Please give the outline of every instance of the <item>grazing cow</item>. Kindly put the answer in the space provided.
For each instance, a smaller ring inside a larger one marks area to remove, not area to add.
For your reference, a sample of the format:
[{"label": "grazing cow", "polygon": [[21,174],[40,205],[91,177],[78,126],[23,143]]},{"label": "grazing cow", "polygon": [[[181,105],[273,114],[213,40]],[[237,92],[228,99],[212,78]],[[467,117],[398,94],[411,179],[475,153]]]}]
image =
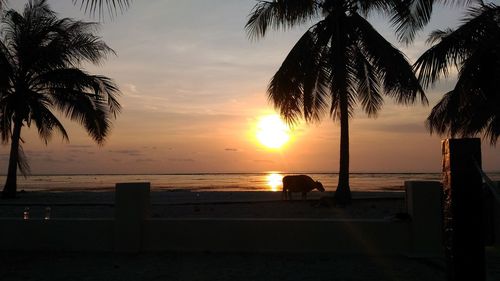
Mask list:
[{"label": "grazing cow", "polygon": [[310,177],[306,175],[291,175],[283,177],[282,183],[283,181],[283,187],[282,198],[285,200],[289,199],[290,201],[292,198],[292,192],[302,192],[302,199],[305,200],[307,192],[308,192],[314,189],[318,189],[319,191],[324,192],[325,190],[323,186],[319,181],[315,181]]}]

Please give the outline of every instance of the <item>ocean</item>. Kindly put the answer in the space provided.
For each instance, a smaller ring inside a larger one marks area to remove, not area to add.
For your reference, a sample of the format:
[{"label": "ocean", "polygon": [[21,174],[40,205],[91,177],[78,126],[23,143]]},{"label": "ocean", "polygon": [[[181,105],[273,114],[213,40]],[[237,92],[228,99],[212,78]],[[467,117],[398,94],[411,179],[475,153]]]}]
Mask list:
[{"label": "ocean", "polygon": [[[150,182],[152,190],[179,190],[202,191],[280,191],[282,187],[281,180],[285,173],[271,172],[267,173],[214,173],[134,175],[130,174],[124,175],[32,175],[26,178],[18,176],[18,190],[35,191],[108,191],[114,189],[115,183],[128,182]],[[398,191],[403,190],[404,182],[411,180],[441,180],[441,173],[351,173],[350,178],[350,186],[352,191]],[[337,185],[338,173],[308,173],[312,178],[321,182],[327,191],[334,191]],[[487,173],[490,178],[495,181],[500,181],[500,172]],[[0,176],[1,183],[5,183],[5,176]]]}]

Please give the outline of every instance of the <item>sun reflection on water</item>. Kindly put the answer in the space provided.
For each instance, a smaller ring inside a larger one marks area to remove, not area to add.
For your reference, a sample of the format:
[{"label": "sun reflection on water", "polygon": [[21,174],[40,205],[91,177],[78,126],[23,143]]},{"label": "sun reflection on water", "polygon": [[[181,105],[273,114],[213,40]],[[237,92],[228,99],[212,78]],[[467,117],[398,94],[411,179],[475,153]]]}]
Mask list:
[{"label": "sun reflection on water", "polygon": [[282,188],[282,181],[283,175],[282,175],[278,173],[269,173],[267,176],[267,185],[270,189],[272,191],[277,192],[275,191],[280,191]]}]

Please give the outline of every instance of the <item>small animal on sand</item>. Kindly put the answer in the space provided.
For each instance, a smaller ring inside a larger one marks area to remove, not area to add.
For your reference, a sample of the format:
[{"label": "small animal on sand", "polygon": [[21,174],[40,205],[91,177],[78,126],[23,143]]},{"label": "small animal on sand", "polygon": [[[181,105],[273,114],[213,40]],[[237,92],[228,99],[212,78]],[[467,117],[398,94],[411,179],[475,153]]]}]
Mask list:
[{"label": "small animal on sand", "polygon": [[302,199],[305,200],[308,192],[314,189],[324,192],[325,190],[323,186],[320,181],[315,181],[310,177],[306,175],[289,175],[282,178],[283,185],[282,199],[287,200],[292,200],[292,192],[302,192]]}]

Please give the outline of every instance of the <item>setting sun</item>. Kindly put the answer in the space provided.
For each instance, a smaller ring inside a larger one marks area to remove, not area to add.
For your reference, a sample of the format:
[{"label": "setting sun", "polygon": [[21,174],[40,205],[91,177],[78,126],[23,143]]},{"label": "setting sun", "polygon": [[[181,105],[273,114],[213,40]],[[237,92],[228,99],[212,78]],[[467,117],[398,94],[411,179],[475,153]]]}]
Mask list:
[{"label": "setting sun", "polygon": [[285,123],[281,119],[278,115],[269,115],[267,116],[261,117],[258,123],[257,128],[256,136],[259,142],[263,145],[268,148],[275,149],[281,148],[284,144],[288,142],[290,138],[289,129]]}]

